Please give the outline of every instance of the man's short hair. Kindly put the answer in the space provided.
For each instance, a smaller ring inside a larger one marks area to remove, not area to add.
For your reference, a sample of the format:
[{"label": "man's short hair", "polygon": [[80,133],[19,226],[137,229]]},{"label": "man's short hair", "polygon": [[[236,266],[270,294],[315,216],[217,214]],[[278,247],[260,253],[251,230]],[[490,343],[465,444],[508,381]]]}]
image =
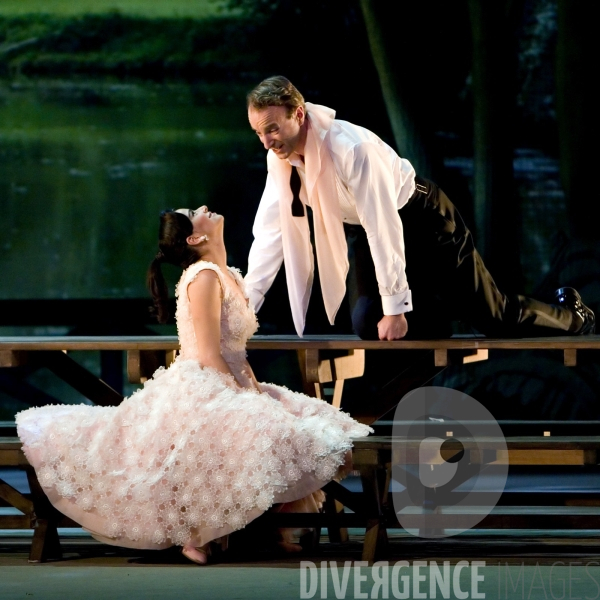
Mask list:
[{"label": "man's short hair", "polygon": [[305,102],[303,96],[291,82],[286,78],[282,76],[275,76],[265,79],[260,83],[251,91],[247,95],[247,109],[252,108],[256,110],[261,110],[270,106],[282,106],[286,107],[287,118],[291,117],[298,106],[305,108]]}]

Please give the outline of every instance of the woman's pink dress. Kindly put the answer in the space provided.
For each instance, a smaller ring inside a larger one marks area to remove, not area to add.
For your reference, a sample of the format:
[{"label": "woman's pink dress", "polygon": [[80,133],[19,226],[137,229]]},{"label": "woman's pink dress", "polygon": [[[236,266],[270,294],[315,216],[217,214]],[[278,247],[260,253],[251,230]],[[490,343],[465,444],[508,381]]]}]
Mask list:
[{"label": "woman's pink dress", "polygon": [[[17,414],[17,428],[26,455],[48,497],[56,508],[106,543],[135,548],[159,549],[189,543],[199,546],[243,527],[276,503],[290,502],[309,496],[343,472],[352,438],[367,436],[371,430],[325,402],[272,384],[261,384],[263,392],[233,389],[231,377],[200,364],[186,288],[202,269],[212,269],[219,275],[223,292],[221,316],[221,347],[222,355],[241,384],[251,385],[251,377],[246,371],[246,341],[257,329],[256,316],[241,294],[215,264],[199,260],[184,271],[177,287],[177,322],[181,351],[170,367],[158,369],[151,380],[116,407],[80,405],[55,405],[28,409]],[[243,292],[243,280],[237,269],[229,270]]]}]

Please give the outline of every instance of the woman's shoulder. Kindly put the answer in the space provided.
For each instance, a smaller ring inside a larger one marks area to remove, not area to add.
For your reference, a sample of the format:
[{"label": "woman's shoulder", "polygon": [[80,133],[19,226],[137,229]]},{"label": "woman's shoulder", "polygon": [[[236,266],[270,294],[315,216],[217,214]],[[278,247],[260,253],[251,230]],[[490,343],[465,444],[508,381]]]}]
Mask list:
[{"label": "woman's shoulder", "polygon": [[207,261],[201,260],[194,263],[185,269],[181,276],[177,286],[176,295],[178,296],[183,288],[187,288],[191,283],[195,281],[200,273],[204,271],[211,271],[215,273],[220,283],[223,275],[220,268],[217,264]]}]

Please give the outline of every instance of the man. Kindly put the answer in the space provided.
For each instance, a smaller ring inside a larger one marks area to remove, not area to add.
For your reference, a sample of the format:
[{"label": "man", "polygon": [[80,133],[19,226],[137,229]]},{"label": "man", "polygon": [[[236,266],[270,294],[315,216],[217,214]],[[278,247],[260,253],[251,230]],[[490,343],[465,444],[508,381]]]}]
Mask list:
[{"label": "man", "polygon": [[345,295],[349,269],[347,241],[351,241],[355,269],[352,320],[355,333],[366,339],[395,340],[410,335],[416,337],[445,335],[451,318],[463,318],[487,335],[584,334],[594,332],[595,316],[573,288],[559,288],[555,306],[521,296],[508,297],[499,290],[473,245],[472,236],[453,204],[434,183],[418,177],[411,164],[369,130],[335,118],[334,110],[306,102],[298,90],[284,77],[276,76],[265,80],[247,95],[249,123],[267,150],[268,177],[253,229],[255,239],[250,252],[248,271],[245,279],[251,302],[257,311],[284,260],[293,321],[299,336],[303,334],[315,267],[307,207],[311,207],[318,268],[324,304],[331,325]]}]

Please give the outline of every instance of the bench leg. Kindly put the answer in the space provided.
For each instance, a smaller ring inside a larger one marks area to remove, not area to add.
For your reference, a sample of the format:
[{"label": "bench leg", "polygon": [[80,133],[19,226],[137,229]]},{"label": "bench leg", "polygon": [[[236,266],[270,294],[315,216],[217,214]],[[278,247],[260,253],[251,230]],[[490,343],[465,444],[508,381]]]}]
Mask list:
[{"label": "bench leg", "polygon": [[383,516],[382,505],[385,493],[385,486],[388,481],[388,477],[386,471],[374,465],[364,465],[360,470],[367,516],[365,536],[362,555],[362,560],[367,562],[371,565],[378,556],[387,552],[388,539]]},{"label": "bench leg", "polygon": [[320,539],[321,529],[320,527],[313,527],[307,532],[300,536],[299,543],[303,550],[308,551],[314,552],[318,550],[319,546]]},{"label": "bench leg", "polygon": [[323,389],[315,387],[315,383],[319,383],[318,369],[319,359],[319,350],[311,349],[307,350],[301,349],[297,351],[297,355],[303,383],[304,393],[309,396],[316,397],[321,397],[317,394]]},{"label": "bench leg", "polygon": [[338,525],[336,516],[344,510],[343,506],[339,501],[335,500],[331,494],[326,494],[326,497],[324,505],[324,512],[334,521],[328,528],[328,535],[331,543],[346,543],[348,540],[348,533],[346,528],[343,528]]},{"label": "bench leg", "polygon": [[[302,377],[304,390],[307,395],[325,399],[323,384],[334,382],[334,390],[332,404],[339,409],[341,405],[344,383],[345,379],[360,377],[364,374],[365,364],[365,351],[360,349],[350,350],[346,355],[323,358],[323,353],[318,349],[299,349],[297,354]],[[330,357],[331,352],[324,354]]]},{"label": "bench leg", "polygon": [[337,408],[341,407],[342,396],[344,384],[344,379],[339,379],[335,381],[334,388],[334,392],[333,396],[332,405]]},{"label": "bench leg", "polygon": [[28,562],[33,563],[44,562],[50,558],[62,559],[62,552],[57,531],[57,519],[37,519]]},{"label": "bench leg", "polygon": [[29,558],[29,562],[43,562],[50,558],[54,558],[59,559],[63,557],[57,530],[57,525],[60,514],[51,504],[38,481],[34,469],[31,467],[26,468],[27,477],[31,492],[36,517],[32,545]]}]

